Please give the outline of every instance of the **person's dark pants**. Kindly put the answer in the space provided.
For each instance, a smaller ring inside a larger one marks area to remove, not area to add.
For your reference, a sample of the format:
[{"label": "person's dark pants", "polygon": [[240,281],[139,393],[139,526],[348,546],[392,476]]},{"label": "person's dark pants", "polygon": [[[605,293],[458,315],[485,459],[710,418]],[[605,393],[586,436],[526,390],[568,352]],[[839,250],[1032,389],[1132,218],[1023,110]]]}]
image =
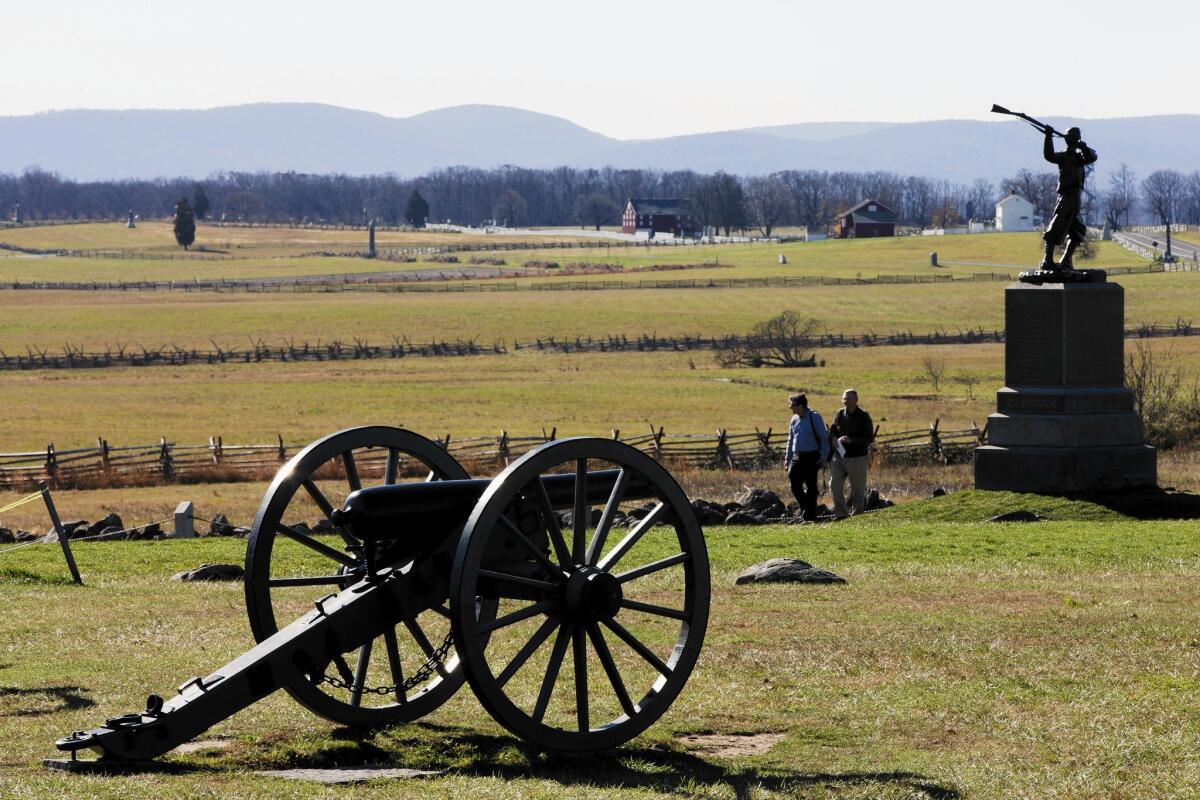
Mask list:
[{"label": "person's dark pants", "polygon": [[800,506],[803,518],[813,522],[816,518],[816,506],[819,493],[818,488],[818,475],[820,460],[820,450],[796,453],[791,464],[788,469],[788,476],[792,492]]},{"label": "person's dark pants", "polygon": [[1062,245],[1068,237],[1072,237],[1077,241],[1082,241],[1086,236],[1086,227],[1078,218],[1081,205],[1080,191],[1069,191],[1057,196],[1057,200],[1050,223],[1043,237],[1048,244],[1056,245]]}]

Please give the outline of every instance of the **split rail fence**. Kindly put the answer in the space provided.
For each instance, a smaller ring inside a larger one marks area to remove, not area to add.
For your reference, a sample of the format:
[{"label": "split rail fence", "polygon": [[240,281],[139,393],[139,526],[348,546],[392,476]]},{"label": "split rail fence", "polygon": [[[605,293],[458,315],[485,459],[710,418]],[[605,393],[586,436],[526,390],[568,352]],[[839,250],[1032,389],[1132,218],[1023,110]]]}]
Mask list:
[{"label": "split rail fence", "polygon": [[[60,353],[28,346],[26,353],[11,355],[0,349],[0,371],[55,369],[89,369],[113,367],[181,366],[195,364],[346,361],[399,359],[409,357],[443,357],[501,355],[520,350],[556,353],[583,353],[724,351],[755,344],[771,350],[771,343],[756,337],[731,334],[720,336],[687,335],[667,336],[645,334],[636,336],[615,335],[592,337],[548,337],[508,343],[501,340],[486,345],[473,340],[413,342],[407,337],[394,337],[390,345],[373,345],[365,340],[268,344],[259,341],[246,348],[183,348],[173,345],[150,348],[126,345],[111,346],[102,351],[89,351],[67,344]],[[811,336],[799,344],[805,349],[984,344],[1005,342],[1005,331],[980,329],[955,331],[868,333],[858,334],[828,333]],[[1125,329],[1126,339],[1200,336],[1200,329],[1189,320],[1178,319],[1174,325],[1141,325]]]},{"label": "split rail fence", "polygon": [[[178,444],[163,438],[153,444],[115,446],[101,436],[94,447],[59,450],[51,443],[43,450],[0,454],[0,487],[23,487],[45,482],[53,488],[97,485],[148,484],[263,478],[307,444],[288,444],[278,435],[275,442],[256,444],[226,444],[221,436],[214,436],[205,444]],[[612,430],[611,437],[635,447],[661,461],[703,469],[746,469],[781,463],[786,446],[786,434],[771,429],[734,433],[722,428],[712,433],[675,433],[651,426],[647,433],[622,436],[620,430]],[[986,442],[986,427],[942,431],[939,419],[926,428],[878,434],[873,449],[878,459],[885,462],[916,463],[959,463],[970,460],[973,448]],[[473,473],[499,469],[534,447],[557,438],[557,428],[537,434],[516,436],[502,430],[499,436],[452,437],[448,434],[435,440]],[[387,455],[381,450],[376,457],[367,454],[357,460],[365,473],[382,472]]]}]

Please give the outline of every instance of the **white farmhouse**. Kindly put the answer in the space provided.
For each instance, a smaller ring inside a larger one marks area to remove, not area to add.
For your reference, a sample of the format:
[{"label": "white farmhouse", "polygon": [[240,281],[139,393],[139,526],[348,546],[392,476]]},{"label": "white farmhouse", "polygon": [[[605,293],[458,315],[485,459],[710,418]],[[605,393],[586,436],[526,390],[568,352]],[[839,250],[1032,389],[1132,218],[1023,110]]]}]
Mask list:
[{"label": "white farmhouse", "polygon": [[995,208],[996,230],[1004,232],[1023,231],[1034,231],[1033,207],[1031,203],[1013,192],[998,202]]}]

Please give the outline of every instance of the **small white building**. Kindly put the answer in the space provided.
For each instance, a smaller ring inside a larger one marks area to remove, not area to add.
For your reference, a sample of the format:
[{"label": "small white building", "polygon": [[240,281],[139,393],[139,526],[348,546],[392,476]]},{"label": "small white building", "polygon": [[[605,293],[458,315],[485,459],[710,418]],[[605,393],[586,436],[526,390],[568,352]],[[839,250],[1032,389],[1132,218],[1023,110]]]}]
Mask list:
[{"label": "small white building", "polygon": [[999,201],[995,206],[996,220],[996,230],[1001,232],[1030,231],[1035,230],[1033,207],[1031,203],[1014,192]]}]

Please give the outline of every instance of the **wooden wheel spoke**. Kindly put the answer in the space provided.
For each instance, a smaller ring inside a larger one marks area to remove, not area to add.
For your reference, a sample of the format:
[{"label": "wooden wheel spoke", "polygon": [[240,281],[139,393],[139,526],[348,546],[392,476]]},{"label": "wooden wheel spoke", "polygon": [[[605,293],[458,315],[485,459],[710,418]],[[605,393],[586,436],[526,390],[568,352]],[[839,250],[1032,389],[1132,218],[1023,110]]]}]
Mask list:
[{"label": "wooden wheel spoke", "polygon": [[534,588],[549,592],[557,591],[557,585],[549,582],[512,574],[485,569],[481,569],[478,574],[482,577],[489,578],[496,581]]},{"label": "wooden wheel spoke", "polygon": [[554,599],[546,599],[506,615],[479,624],[477,630],[480,635],[508,626],[537,615],[549,612],[558,602]]},{"label": "wooden wheel spoke", "polygon": [[577,625],[573,632],[573,652],[576,712],[578,727],[579,732],[586,732],[590,730],[588,698],[586,633],[583,627]]},{"label": "wooden wheel spoke", "polygon": [[389,628],[384,631],[383,636],[388,659],[391,678],[396,689],[396,696],[397,702],[402,704],[408,701],[403,686],[404,678],[397,638],[393,628]]},{"label": "wooden wheel spoke", "polygon": [[649,529],[655,525],[666,509],[666,505],[660,501],[625,537],[620,543],[601,560],[597,566],[604,571],[609,571],[641,538]]},{"label": "wooden wheel spoke", "polygon": [[352,492],[360,490],[362,487],[353,451],[348,450],[342,453],[342,459],[349,487]]},{"label": "wooden wheel spoke", "polygon": [[636,710],[625,686],[619,671],[600,629],[594,622],[587,626],[587,631],[611,685],[625,714],[631,718],[636,714]]},{"label": "wooden wheel spoke", "polygon": [[[423,630],[414,618],[410,620],[405,620],[404,623],[410,634],[424,653],[427,659],[433,658],[436,652],[435,649]],[[449,673],[441,659],[438,659],[434,665],[437,672],[444,678],[448,677]]]},{"label": "wooden wheel spoke", "polygon": [[549,497],[542,480],[538,477],[534,479],[532,483],[534,496],[538,511],[561,565],[569,565],[573,563],[571,556],[551,504]]},{"label": "wooden wheel spoke", "polygon": [[389,447],[384,476],[384,485],[394,485],[397,479],[399,458],[399,450],[393,447]]},{"label": "wooden wheel spoke", "polygon": [[559,624],[559,620],[554,617],[549,617],[514,657],[496,679],[498,685],[502,688],[540,647]]},{"label": "wooden wheel spoke", "polygon": [[351,569],[356,569],[358,565],[354,558],[336,550],[306,534],[301,533],[279,522],[276,527],[276,532],[296,542],[313,550],[318,553]]},{"label": "wooden wheel spoke", "polygon": [[578,459],[576,463],[575,484],[575,491],[572,524],[573,531],[572,552],[572,559],[574,563],[583,563],[585,558],[586,532],[590,522],[590,507],[587,501],[587,459]]},{"label": "wooden wheel spoke", "polygon": [[560,566],[553,563],[542,550],[538,547],[505,516],[501,515],[498,520],[508,533],[513,536],[514,540],[524,548],[536,562],[540,564],[549,571],[551,575],[558,576],[562,574],[562,570]]},{"label": "wooden wheel spoke", "polygon": [[313,576],[304,576],[273,578],[268,580],[267,585],[272,588],[281,587],[311,586],[322,585],[337,585],[358,579],[356,575],[341,575]]},{"label": "wooden wheel spoke", "polygon": [[372,650],[372,641],[368,641],[360,648],[353,682],[351,690],[351,705],[360,707]]},{"label": "wooden wheel spoke", "polygon": [[626,598],[621,601],[622,608],[644,612],[659,616],[667,617],[684,621],[690,620],[690,614],[686,612],[651,604],[640,602]]},{"label": "wooden wheel spoke", "polygon": [[[333,511],[333,507],[310,476],[302,484],[307,492],[326,519],[331,521],[331,516]],[[335,526],[336,530],[343,539],[346,544],[358,544],[357,539],[352,536],[341,526]]]},{"label": "wooden wheel spoke", "polygon": [[333,510],[332,506],[311,477],[304,479],[302,484],[306,491],[325,517],[329,519]]},{"label": "wooden wheel spoke", "polygon": [[602,623],[611,630],[654,668],[661,675],[665,677],[670,676],[672,671],[657,655],[625,628],[614,620],[607,620]]},{"label": "wooden wheel spoke", "polygon": [[431,611],[447,619],[452,619],[450,610],[447,606],[443,605],[435,606],[430,608]]},{"label": "wooden wheel spoke", "polygon": [[542,722],[554,687],[556,682],[570,637],[571,625],[564,624],[559,630],[546,670],[532,714],[532,718],[537,722]]},{"label": "wooden wheel spoke", "polygon": [[618,582],[624,583],[689,561],[691,558],[690,553],[680,553],[616,575],[615,577]]},{"label": "wooden wheel spoke", "polygon": [[623,498],[629,479],[629,474],[623,467],[619,472],[599,522],[597,526],[591,543],[586,554],[586,564],[594,565],[602,552],[608,533],[612,526],[616,511]]}]

